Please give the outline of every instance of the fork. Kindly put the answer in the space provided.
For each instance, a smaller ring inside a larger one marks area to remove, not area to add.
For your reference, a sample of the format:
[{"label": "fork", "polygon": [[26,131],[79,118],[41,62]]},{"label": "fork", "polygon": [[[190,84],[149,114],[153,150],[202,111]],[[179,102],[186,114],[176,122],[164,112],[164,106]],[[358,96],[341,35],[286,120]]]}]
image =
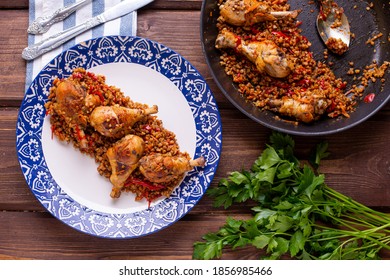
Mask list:
[{"label": "fork", "polygon": [[43,17],[39,17],[31,23],[32,24],[28,27],[27,32],[31,34],[41,34],[47,32],[51,25],[55,23],[63,20],[79,8],[93,1],[91,0],[81,0],[74,3],[64,7],[57,10],[52,14],[48,16]]}]

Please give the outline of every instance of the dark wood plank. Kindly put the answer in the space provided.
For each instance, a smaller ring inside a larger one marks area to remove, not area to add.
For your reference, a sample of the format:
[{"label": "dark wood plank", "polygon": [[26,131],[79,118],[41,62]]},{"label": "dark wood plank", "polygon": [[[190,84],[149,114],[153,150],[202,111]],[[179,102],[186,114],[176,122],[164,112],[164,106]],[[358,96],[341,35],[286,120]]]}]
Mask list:
[{"label": "dark wood plank", "polygon": [[[204,234],[217,231],[224,223],[226,218],[222,216],[215,216],[211,217],[198,215],[192,219],[185,218],[169,227],[150,235],[134,239],[116,240],[100,238],[81,233],[63,224],[46,213],[40,213],[0,212],[0,222],[2,226],[0,230],[0,258],[15,259],[77,259],[139,259],[143,260],[180,259],[188,260],[192,258],[193,243],[199,241]],[[251,247],[233,250],[225,249],[222,259],[241,259],[246,260],[259,258],[262,252]],[[383,251],[382,258],[390,259],[389,251]],[[247,219],[249,215],[241,215],[234,218],[241,219]]]},{"label": "dark wood plank", "polygon": [[[0,222],[2,226],[0,230],[0,256],[11,258],[54,259],[190,259],[192,255],[192,246],[194,242],[200,241],[202,236],[208,232],[217,230],[225,222],[225,217],[207,217],[198,216],[194,219],[184,219],[161,231],[141,238],[121,240],[104,239],[81,233],[52,218],[50,214],[33,212],[26,213],[16,212],[0,212]],[[227,254],[223,258],[257,258],[253,255],[248,255],[241,250],[233,254]],[[245,218],[245,216],[240,216],[236,218]]]},{"label": "dark wood plank", "polygon": [[155,1],[151,3],[148,7],[149,8],[159,9],[174,10],[200,10],[202,2],[202,0],[155,0]]},{"label": "dark wood plank", "polygon": [[26,35],[28,13],[24,10],[0,10],[0,25],[2,33],[0,43],[0,63],[2,66],[0,69],[0,89],[1,97],[0,106],[19,106],[21,98],[23,97],[25,86],[25,73],[26,62],[22,59],[21,54],[22,50],[27,44],[27,33]]},{"label": "dark wood plank", "polygon": [[[203,0],[155,0],[155,1],[150,4],[149,4],[148,8],[163,9],[200,9],[201,4]],[[27,0],[16,0],[10,1],[2,0],[0,3],[0,9],[28,9],[29,5],[29,1]]]},{"label": "dark wood plank", "polygon": [[29,1],[27,0],[15,0],[11,1],[3,0],[0,3],[0,9],[28,9],[29,3]]}]

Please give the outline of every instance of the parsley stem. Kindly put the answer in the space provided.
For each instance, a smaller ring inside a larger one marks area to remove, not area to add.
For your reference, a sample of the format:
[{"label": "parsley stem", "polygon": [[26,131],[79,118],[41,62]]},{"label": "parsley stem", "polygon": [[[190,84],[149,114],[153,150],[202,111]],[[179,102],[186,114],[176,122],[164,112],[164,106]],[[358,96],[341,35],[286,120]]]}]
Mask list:
[{"label": "parsley stem", "polygon": [[365,213],[371,217],[377,220],[382,223],[382,222],[386,222],[390,221],[390,216],[384,213],[377,211],[374,210],[356,201],[338,192],[326,186],[325,185],[324,191],[332,197],[332,196],[339,200],[344,202],[355,208],[360,212]]}]

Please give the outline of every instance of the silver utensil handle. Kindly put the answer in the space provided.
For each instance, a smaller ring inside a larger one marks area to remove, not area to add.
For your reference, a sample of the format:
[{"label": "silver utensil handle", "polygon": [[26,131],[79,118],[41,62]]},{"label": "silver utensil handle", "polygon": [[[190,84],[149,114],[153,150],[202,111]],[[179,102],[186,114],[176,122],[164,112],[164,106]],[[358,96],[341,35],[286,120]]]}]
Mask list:
[{"label": "silver utensil handle", "polygon": [[25,48],[22,53],[22,57],[27,60],[31,60],[43,54],[56,48],[78,35],[104,22],[103,18],[99,16],[95,16],[97,17],[92,18],[84,23],[65,30],[59,33],[32,45]]},{"label": "silver utensil handle", "polygon": [[57,10],[51,15],[44,17],[39,17],[28,27],[27,32],[31,34],[41,34],[46,32],[49,28],[49,27],[55,23],[63,20],[79,8],[84,5],[92,1],[93,0],[82,0],[77,2],[59,9]]}]

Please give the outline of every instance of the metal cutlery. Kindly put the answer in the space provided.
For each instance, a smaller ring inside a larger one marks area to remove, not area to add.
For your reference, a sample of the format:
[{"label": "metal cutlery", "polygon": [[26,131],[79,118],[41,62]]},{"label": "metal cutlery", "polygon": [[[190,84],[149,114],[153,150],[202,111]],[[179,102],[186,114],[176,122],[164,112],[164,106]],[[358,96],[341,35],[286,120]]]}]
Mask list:
[{"label": "metal cutlery", "polygon": [[326,45],[329,38],[341,39],[348,47],[350,43],[350,28],[348,20],[342,8],[341,8],[332,0],[320,0],[320,12],[317,18],[316,24],[318,32],[320,36]]},{"label": "metal cutlery", "polygon": [[22,57],[27,60],[31,60],[45,53],[54,49],[80,34],[96,26],[101,24],[112,20],[127,14],[144,6],[152,2],[154,0],[125,0],[114,6],[101,14],[90,19],[83,23],[70,28],[50,37],[30,46],[25,48],[22,53]]},{"label": "metal cutlery", "polygon": [[31,34],[41,34],[47,32],[51,25],[52,25],[57,22],[61,21],[68,17],[71,14],[81,7],[93,1],[91,0],[82,0],[74,3],[70,5],[64,7],[57,10],[52,14],[48,16],[43,17],[39,17],[31,23],[32,24],[28,27],[27,32]]}]

